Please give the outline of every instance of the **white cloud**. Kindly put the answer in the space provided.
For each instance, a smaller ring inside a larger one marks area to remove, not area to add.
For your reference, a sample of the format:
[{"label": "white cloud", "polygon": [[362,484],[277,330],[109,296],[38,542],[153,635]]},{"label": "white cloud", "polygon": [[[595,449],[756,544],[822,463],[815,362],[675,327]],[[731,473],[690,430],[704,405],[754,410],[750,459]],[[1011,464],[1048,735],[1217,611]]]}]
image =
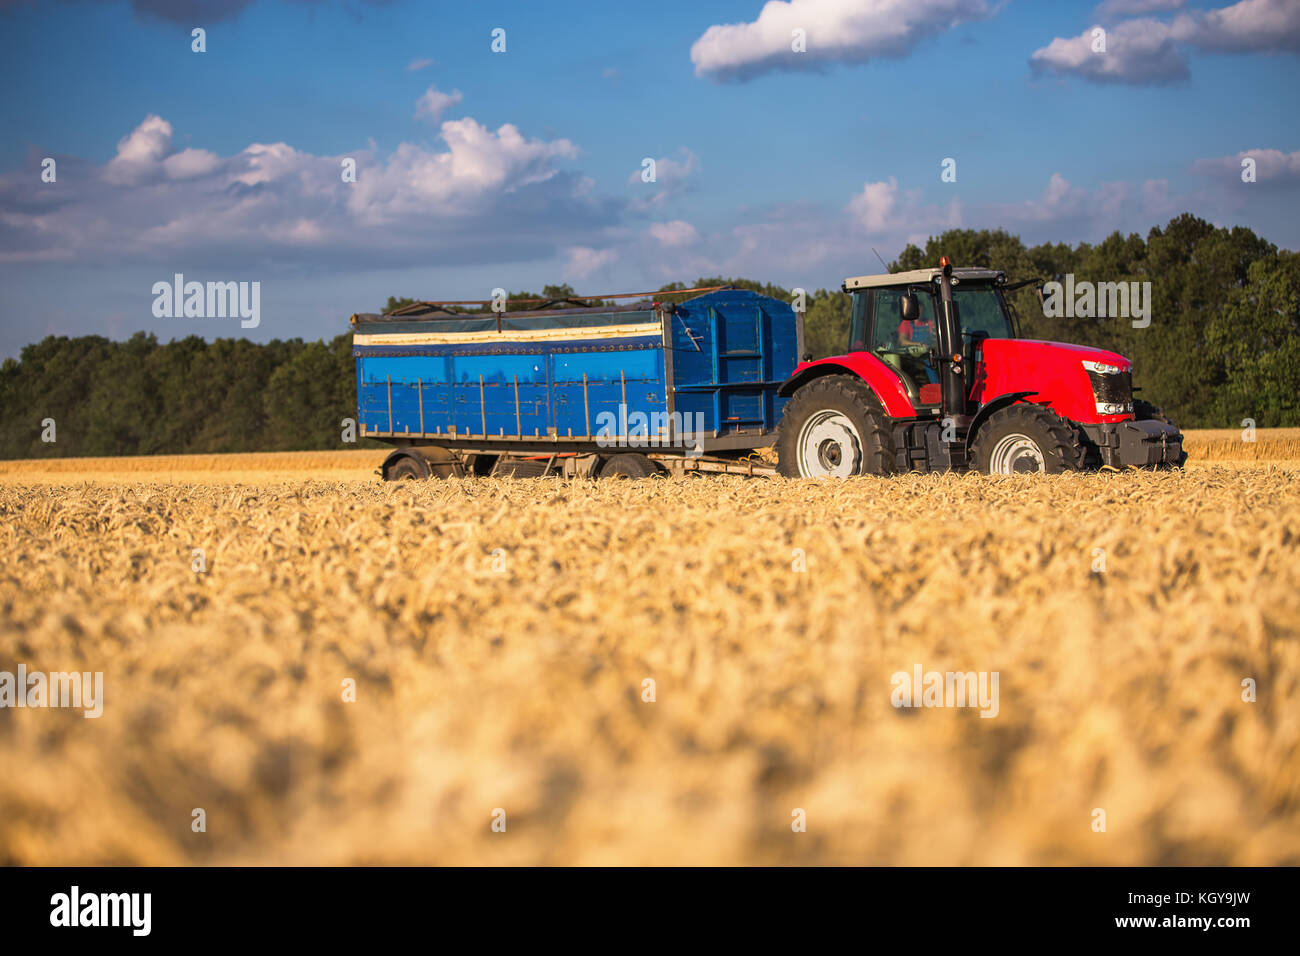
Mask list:
[{"label": "white cloud", "polygon": [[158,174],[161,161],[169,152],[172,133],[171,124],[157,115],[150,114],[137,128],[119,141],[116,155],[108,163],[104,171],[104,179],[119,186],[141,182]]},{"label": "white cloud", "polygon": [[187,148],[162,160],[162,167],[168,178],[175,180],[185,180],[207,175],[215,170],[222,162],[217,154],[201,149]]},{"label": "white cloud", "polygon": [[990,228],[1001,227],[1020,235],[1027,242],[1097,240],[1117,230],[1142,232],[1189,208],[1206,208],[1205,199],[1172,194],[1166,179],[1148,180],[1138,184],[1126,181],[1101,183],[1092,189],[1075,186],[1055,172],[1039,197],[1017,202],[987,203],[971,208],[971,218]]},{"label": "white cloud", "polygon": [[1191,74],[1175,42],[1169,25],[1153,19],[1139,19],[1122,22],[1106,32],[1104,52],[1097,52],[1097,27],[1090,27],[1077,37],[1054,39],[1049,45],[1034,52],[1030,61],[1034,71],[1080,76],[1095,82],[1141,85],[1170,83],[1184,80]]},{"label": "white cloud", "polygon": [[699,168],[698,158],[689,148],[681,147],[677,152],[677,158],[665,157],[655,159],[655,182],[644,182],[642,178],[644,167],[640,167],[628,176],[628,183],[644,191],[649,191],[649,196],[638,196],[637,208],[646,209],[661,206],[689,189],[689,180]]},{"label": "white cloud", "polygon": [[892,177],[886,182],[865,183],[863,191],[851,199],[848,208],[860,224],[869,231],[880,231],[890,222],[897,201],[898,187],[896,179]]},{"label": "white cloud", "polygon": [[1226,177],[1239,183],[1243,170],[1242,162],[1247,158],[1254,158],[1256,182],[1285,184],[1300,183],[1300,151],[1287,153],[1274,149],[1243,150],[1234,156],[1197,160],[1193,165],[1193,171],[1198,174],[1214,177]]},{"label": "white cloud", "polygon": [[846,207],[846,211],[859,232],[864,231],[874,237],[910,238],[920,231],[928,230],[937,231],[960,226],[962,222],[962,208],[959,202],[952,200],[947,205],[923,204],[921,190],[902,191],[892,176],[888,181],[865,183],[862,191],[852,197]]},{"label": "white cloud", "polygon": [[649,228],[650,235],[666,246],[680,246],[692,244],[698,241],[699,235],[694,226],[683,220],[672,220],[674,221],[652,223]]},{"label": "white cloud", "polygon": [[598,250],[588,247],[577,246],[567,249],[567,261],[563,269],[563,277],[581,280],[586,279],[599,270],[611,264],[618,259],[618,252],[611,248]]},{"label": "white cloud", "polygon": [[[1300,52],[1300,0],[1243,0],[1230,6],[1212,10],[1181,13],[1170,23],[1152,19],[1123,20],[1106,34],[1106,53],[1093,52],[1095,26],[1074,38],[1057,38],[1031,56],[1031,65],[1036,71],[1079,76],[1094,82],[1151,85],[1185,80],[1191,75],[1181,49],[1189,46],[1208,53],[1257,53]],[[1158,0],[1112,0],[1097,11],[1137,12],[1141,10],[1166,10],[1182,5]]]},{"label": "white cloud", "polygon": [[236,170],[232,176],[233,181],[249,186],[275,182],[296,174],[302,167],[307,156],[284,143],[268,144],[251,144],[237,156],[232,164]]},{"label": "white cloud", "polygon": [[[692,45],[691,58],[697,75],[722,80],[746,80],[774,70],[821,69],[832,62],[862,62],[870,59],[905,56],[918,42],[966,21],[983,19],[993,12],[987,0],[769,0],[753,22],[710,26]],[[795,30],[804,30],[806,52],[795,52],[793,39]]]},{"label": "white cloud", "polygon": [[463,94],[457,89],[447,93],[437,90],[435,86],[430,86],[418,101],[415,116],[437,122],[445,111],[463,102]]},{"label": "white cloud", "polygon": [[484,194],[510,191],[545,181],[558,174],[551,160],[576,158],[578,150],[565,138],[549,142],[525,138],[514,124],[504,124],[494,133],[469,117],[442,123],[441,133],[450,150],[434,153],[410,144],[401,144],[387,162],[365,172],[348,195],[348,208],[362,221],[377,224],[397,222],[415,212],[443,216],[466,213],[476,207]]},{"label": "white cloud", "polygon": [[510,123],[491,131],[470,118],[441,123],[441,149],[404,144],[384,155],[373,145],[346,153],[356,164],[357,182],[343,182],[343,156],[316,156],[283,143],[252,144],[225,158],[205,149],[173,149],[171,123],[153,114],[122,139],[114,159],[99,167],[73,157],[60,158],[60,190],[31,197],[29,169],[0,174],[0,261],[76,260],[88,262],[179,263],[201,261],[402,266],[417,263],[509,262],[558,256],[563,249],[588,244],[616,222],[626,203],[593,195],[591,181],[556,165],[579,155],[571,141],[530,138]]},{"label": "white cloud", "polygon": [[409,72],[414,72],[422,70],[434,64],[434,60],[430,58],[415,58],[406,65],[405,70]]},{"label": "white cloud", "polygon": [[1104,184],[1094,193],[1072,185],[1059,173],[1053,173],[1040,198],[1008,203],[996,203],[990,205],[1000,224],[1048,223],[1101,217],[1113,219],[1124,203],[1131,199],[1131,189],[1125,184]]},{"label": "white cloud", "polygon": [[1173,23],[1174,34],[1180,41],[1194,45],[1203,51],[1235,53],[1300,51],[1300,3],[1295,0],[1242,0],[1225,8],[1179,15]]}]

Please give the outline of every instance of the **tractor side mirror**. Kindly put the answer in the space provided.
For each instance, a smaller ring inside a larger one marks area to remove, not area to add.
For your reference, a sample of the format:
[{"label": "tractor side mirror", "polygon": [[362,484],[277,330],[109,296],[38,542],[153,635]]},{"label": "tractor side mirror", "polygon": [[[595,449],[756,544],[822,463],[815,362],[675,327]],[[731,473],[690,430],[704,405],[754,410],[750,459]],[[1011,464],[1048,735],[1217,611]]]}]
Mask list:
[{"label": "tractor side mirror", "polygon": [[908,293],[902,296],[900,300],[900,306],[901,316],[904,321],[916,321],[920,315],[919,303],[915,295]]}]

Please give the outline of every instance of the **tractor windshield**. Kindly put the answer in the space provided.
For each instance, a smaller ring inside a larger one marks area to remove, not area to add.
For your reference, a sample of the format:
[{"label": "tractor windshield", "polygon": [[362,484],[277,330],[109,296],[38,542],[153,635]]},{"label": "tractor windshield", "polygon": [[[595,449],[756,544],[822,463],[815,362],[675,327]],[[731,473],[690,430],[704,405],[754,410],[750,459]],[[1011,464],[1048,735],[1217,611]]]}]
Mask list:
[{"label": "tractor windshield", "polygon": [[1003,305],[1002,297],[993,286],[956,287],[953,291],[963,333],[968,339],[989,338],[1015,338],[1010,319]]}]

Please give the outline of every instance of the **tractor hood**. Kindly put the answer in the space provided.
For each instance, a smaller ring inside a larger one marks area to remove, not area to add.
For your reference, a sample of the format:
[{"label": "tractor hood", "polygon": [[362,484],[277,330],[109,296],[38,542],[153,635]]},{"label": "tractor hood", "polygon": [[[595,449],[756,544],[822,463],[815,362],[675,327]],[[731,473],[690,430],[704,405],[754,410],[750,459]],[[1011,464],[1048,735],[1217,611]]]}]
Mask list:
[{"label": "tractor hood", "polygon": [[1034,392],[1027,399],[1050,407],[1064,418],[1083,423],[1115,422],[1132,418],[1131,361],[1116,353],[1091,347],[1028,339],[986,339],[981,343],[971,398],[980,405],[1006,393]]}]

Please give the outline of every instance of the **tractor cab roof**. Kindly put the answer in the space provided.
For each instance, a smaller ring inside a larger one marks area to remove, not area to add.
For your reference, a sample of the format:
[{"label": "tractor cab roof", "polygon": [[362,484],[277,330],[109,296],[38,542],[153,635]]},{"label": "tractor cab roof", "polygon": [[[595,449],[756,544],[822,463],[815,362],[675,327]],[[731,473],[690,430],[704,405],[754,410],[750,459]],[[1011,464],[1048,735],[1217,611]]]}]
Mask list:
[{"label": "tractor cab roof", "polygon": [[[940,268],[928,268],[903,272],[845,278],[842,288],[847,293],[871,288],[896,287],[928,283],[935,280],[941,273]],[[1004,272],[998,270],[974,268],[954,268],[951,273],[955,281],[959,283],[965,281],[975,282],[986,281],[1001,284],[1007,280]]]}]

